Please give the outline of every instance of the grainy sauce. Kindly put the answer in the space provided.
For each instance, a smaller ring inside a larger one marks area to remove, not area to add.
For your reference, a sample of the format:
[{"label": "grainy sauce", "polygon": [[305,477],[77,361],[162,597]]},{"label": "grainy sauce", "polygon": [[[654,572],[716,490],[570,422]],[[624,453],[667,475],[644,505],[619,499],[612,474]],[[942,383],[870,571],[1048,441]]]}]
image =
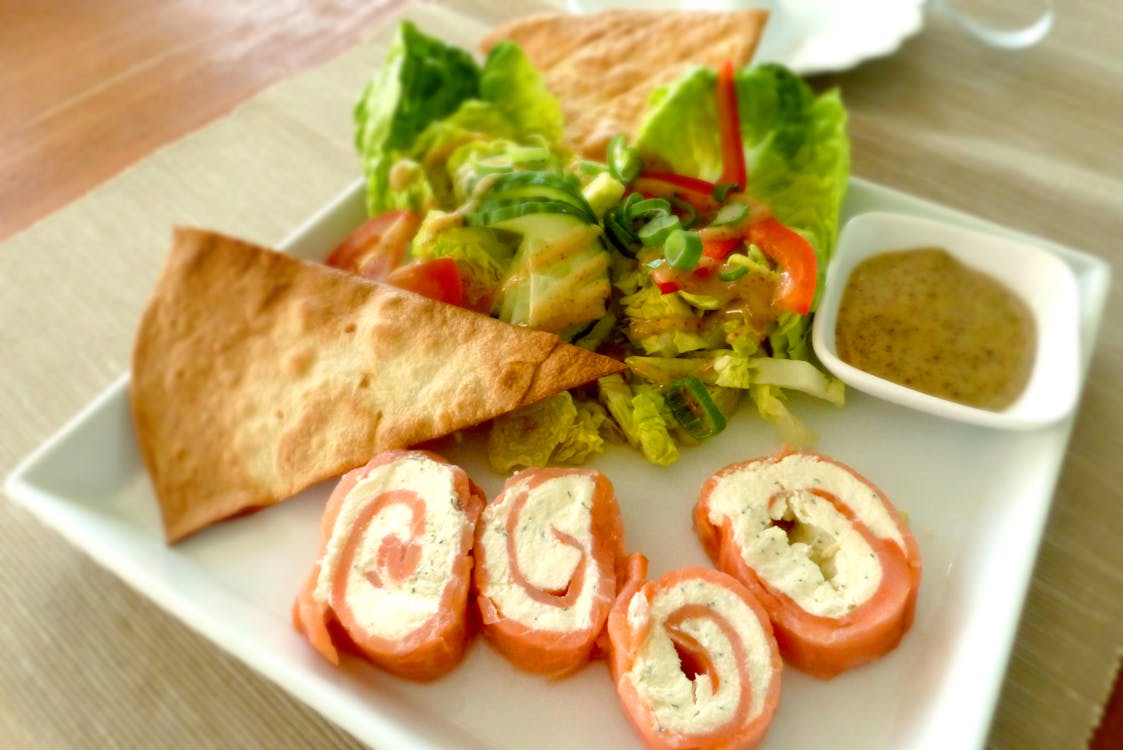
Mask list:
[{"label": "grainy sauce", "polygon": [[840,359],[861,370],[929,394],[984,409],[1001,410],[1014,402],[1023,390],[1031,371],[1036,345],[1035,323],[1025,302],[991,276],[968,268],[939,247],[883,252],[857,264],[844,289],[836,325],[836,343]]}]

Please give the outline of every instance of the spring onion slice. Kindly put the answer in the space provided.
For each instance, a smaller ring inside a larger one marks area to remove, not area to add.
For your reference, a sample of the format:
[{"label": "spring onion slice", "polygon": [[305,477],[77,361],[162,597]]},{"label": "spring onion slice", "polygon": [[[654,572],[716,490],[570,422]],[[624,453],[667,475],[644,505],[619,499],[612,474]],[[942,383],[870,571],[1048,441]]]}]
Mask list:
[{"label": "spring onion slice", "polygon": [[712,193],[713,197],[720,203],[724,203],[730,193],[740,188],[736,183],[730,182],[715,183]]},{"label": "spring onion slice", "polygon": [[697,376],[689,375],[674,380],[667,386],[665,397],[668,407],[683,429],[695,439],[702,440],[712,437],[722,431],[726,426],[726,419],[714,401],[703,382]]},{"label": "spring onion slice", "polygon": [[636,200],[627,204],[628,206],[629,217],[634,220],[649,217],[653,217],[663,214],[669,214],[671,209],[671,205],[666,199],[660,198],[650,198],[646,199]]},{"label": "spring onion slice", "polygon": [[697,209],[688,202],[676,196],[672,195],[667,199],[673,207],[679,216],[683,228],[688,229],[692,228],[697,221]]},{"label": "spring onion slice", "polygon": [[729,282],[738,280],[747,274],[749,269],[748,266],[736,264],[729,267],[723,267],[717,274],[719,280]]},{"label": "spring onion slice", "polygon": [[594,176],[608,171],[608,166],[602,163],[590,160],[582,160],[576,164],[576,169],[584,175]]},{"label": "spring onion slice", "polygon": [[641,243],[646,247],[654,247],[663,244],[673,231],[680,228],[679,218],[669,213],[662,213],[653,218],[637,231],[637,235]]},{"label": "spring onion slice", "polygon": [[614,247],[616,247],[625,257],[634,257],[640,243],[639,239],[631,229],[630,222],[626,220],[626,211],[623,204],[619,204],[605,213],[603,223],[606,236]]},{"label": "spring onion slice", "polygon": [[749,210],[747,205],[739,203],[731,203],[723,206],[718,212],[710,226],[730,226],[743,223],[748,216]]},{"label": "spring onion slice", "polygon": [[703,249],[703,243],[698,234],[694,232],[678,229],[671,232],[667,237],[664,243],[664,254],[671,268],[678,270],[691,270],[696,267],[702,255]]}]

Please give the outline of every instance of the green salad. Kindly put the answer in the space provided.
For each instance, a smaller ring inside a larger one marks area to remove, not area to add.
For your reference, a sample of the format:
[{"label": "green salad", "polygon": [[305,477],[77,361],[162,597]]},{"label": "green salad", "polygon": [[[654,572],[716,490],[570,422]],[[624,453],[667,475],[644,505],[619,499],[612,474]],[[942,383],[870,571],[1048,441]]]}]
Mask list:
[{"label": "green salad", "polygon": [[565,392],[495,420],[489,435],[489,460],[498,472],[525,466],[583,463],[611,442],[627,442],[659,466],[674,463],[683,447],[718,434],[745,397],[788,443],[806,444],[810,434],[786,406],[786,395],[794,390],[841,405],[844,387],[813,363],[809,343],[810,323],[836,234],[850,164],[845,111],[836,90],[817,95],[798,77],[779,65],[690,69],[672,84],[656,91],[632,142],[615,136],[603,160],[583,159],[566,147],[561,108],[521,49],[510,41],[497,44],[481,65],[468,52],[427,36],[408,22],[402,25],[383,69],[370,81],[355,109],[356,145],[364,167],[370,223],[361,246],[328,261],[359,272],[392,267],[390,282],[521,325],[551,331],[567,341],[623,360],[630,369],[577,391]]}]

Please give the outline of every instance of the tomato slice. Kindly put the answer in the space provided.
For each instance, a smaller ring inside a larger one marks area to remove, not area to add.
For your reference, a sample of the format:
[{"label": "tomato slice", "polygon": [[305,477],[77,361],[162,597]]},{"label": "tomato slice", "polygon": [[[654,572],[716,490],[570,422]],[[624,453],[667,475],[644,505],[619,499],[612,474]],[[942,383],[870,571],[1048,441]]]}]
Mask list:
[{"label": "tomato slice", "polygon": [[398,267],[387,276],[386,281],[395,286],[440,301],[459,306],[464,303],[462,279],[454,259],[448,257],[413,263]]},{"label": "tomato slice", "polygon": [[339,244],[324,262],[330,266],[377,280],[384,279],[402,263],[409,246],[421,223],[421,217],[412,211],[396,210],[380,214],[367,220]]},{"label": "tomato slice", "polygon": [[747,173],[740,125],[733,62],[727,61],[719,68],[716,89],[716,102],[723,169],[720,182],[736,184],[738,191],[745,191],[747,184]]},{"label": "tomato slice", "polygon": [[762,252],[780,267],[783,275],[773,303],[780,309],[802,314],[808,313],[815,293],[817,274],[817,260],[814,249],[806,239],[774,218],[768,218],[749,225],[747,240],[758,246]]}]

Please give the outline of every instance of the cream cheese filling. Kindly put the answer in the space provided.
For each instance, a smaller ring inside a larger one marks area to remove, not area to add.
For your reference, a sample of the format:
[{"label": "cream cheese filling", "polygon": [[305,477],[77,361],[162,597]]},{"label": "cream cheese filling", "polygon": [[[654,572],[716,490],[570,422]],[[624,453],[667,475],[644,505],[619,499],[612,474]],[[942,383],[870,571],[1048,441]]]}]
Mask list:
[{"label": "cream cheese filling", "polygon": [[[332,582],[338,568],[343,547],[362,509],[385,492],[392,490],[412,490],[425,501],[424,533],[420,539],[413,540],[411,512],[402,504],[389,504],[372,518],[356,552],[347,580],[348,603],[359,625],[370,634],[387,639],[399,639],[409,635],[439,612],[443,593],[460,548],[465,519],[459,505],[452,467],[427,458],[411,456],[377,467],[358,481],[344,500],[323,556],[314,596],[317,602],[325,605],[330,602]],[[378,572],[378,553],[383,540],[391,536],[397,536],[403,543],[420,542],[420,562],[412,573],[398,581],[389,575],[379,575],[381,585],[376,585],[367,576],[373,571]]]},{"label": "cream cheese filling", "polygon": [[[628,602],[628,625],[631,630],[641,630],[649,619],[653,624],[628,674],[640,698],[656,718],[659,732],[700,733],[712,731],[735,719],[742,690],[751,689],[750,709],[741,724],[750,722],[762,712],[772,677],[771,647],[755,613],[741,598],[728,589],[703,579],[689,579],[657,591],[649,606],[645,596],[639,592]],[[684,672],[675,644],[662,624],[676,610],[688,603],[702,603],[732,623],[743,645],[750,685],[742,684],[733,644],[722,629],[709,618],[690,618],[680,624],[681,629],[704,646],[718,677],[716,692],[710,678],[700,675],[692,679]]]},{"label": "cream cheese filling", "polygon": [[[593,555],[593,539],[591,515],[595,483],[590,476],[575,473],[553,477],[532,488],[527,478],[509,485],[500,501],[488,506],[480,523],[485,524],[480,536],[490,580],[483,594],[490,598],[505,616],[538,630],[567,631],[588,627],[593,604],[600,580]],[[586,557],[585,582],[572,606],[562,607],[530,598],[512,575],[512,568],[508,553],[508,521],[515,498],[524,491],[530,492],[514,532],[516,563],[527,583],[546,592],[564,592],[570,584],[582,556]],[[559,542],[554,533],[555,529],[574,538],[580,549]]]},{"label": "cream cheese filling", "polygon": [[709,521],[719,527],[728,519],[732,526],[734,541],[747,565],[772,586],[786,594],[810,614],[837,619],[869,599],[879,587],[883,571],[874,549],[832,502],[810,491],[818,487],[837,496],[876,537],[888,538],[905,550],[901,532],[876,491],[840,466],[808,455],[794,454],[775,462],[762,462],[723,477],[710,496]]}]

